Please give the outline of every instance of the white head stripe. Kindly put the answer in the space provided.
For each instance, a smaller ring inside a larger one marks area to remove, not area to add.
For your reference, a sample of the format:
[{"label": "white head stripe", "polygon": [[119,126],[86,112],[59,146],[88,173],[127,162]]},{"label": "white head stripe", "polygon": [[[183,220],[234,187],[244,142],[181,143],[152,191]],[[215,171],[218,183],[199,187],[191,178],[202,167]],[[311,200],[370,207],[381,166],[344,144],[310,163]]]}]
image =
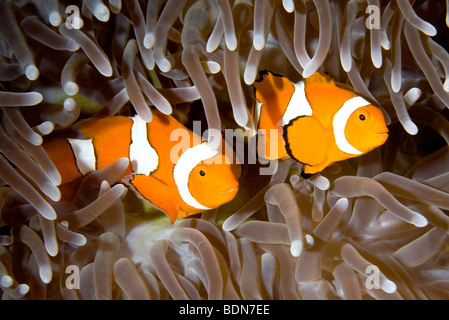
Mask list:
[{"label": "white head stripe", "polygon": [[75,139],[69,138],[67,139],[71,146],[73,151],[78,169],[83,175],[85,175],[96,170],[96,160],[94,148],[92,141],[92,139]]},{"label": "white head stripe", "polygon": [[333,127],[335,139],[336,143],[340,150],[348,154],[353,154],[355,155],[362,154],[362,152],[353,147],[346,139],[345,130],[346,124],[348,119],[353,112],[359,108],[372,104],[360,96],[357,96],[347,100],[334,116],[333,121]]},{"label": "white head stripe", "polygon": [[301,82],[295,83],[295,88],[285,112],[282,118],[282,126],[288,124],[291,120],[296,118],[300,116],[312,116],[312,109],[308,100],[305,94],[305,86],[304,81],[299,81]]},{"label": "white head stripe", "polygon": [[212,149],[205,143],[203,143],[192,147],[186,150],[180,157],[175,166],[173,171],[174,179],[178,189],[179,193],[186,204],[197,209],[204,210],[210,210],[211,208],[206,207],[202,205],[194,198],[190,192],[188,185],[189,180],[189,176],[194,167],[200,163],[200,162],[211,158],[218,154],[218,151]]},{"label": "white head stripe", "polygon": [[137,115],[132,118],[133,122],[131,133],[131,138],[132,140],[129,151],[129,156],[132,168],[134,173],[148,175],[157,169],[159,161],[158,155],[156,151],[150,144],[148,140],[147,129],[147,123]]}]

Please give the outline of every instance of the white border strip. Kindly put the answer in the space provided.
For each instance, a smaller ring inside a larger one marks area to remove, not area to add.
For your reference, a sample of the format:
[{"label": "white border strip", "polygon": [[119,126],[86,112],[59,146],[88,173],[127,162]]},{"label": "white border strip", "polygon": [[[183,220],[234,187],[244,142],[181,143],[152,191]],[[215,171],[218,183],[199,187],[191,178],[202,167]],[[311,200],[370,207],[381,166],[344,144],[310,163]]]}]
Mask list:
[{"label": "white border strip", "polygon": [[96,170],[96,158],[93,144],[91,139],[80,139],[66,138],[70,144],[73,151],[78,169],[82,175],[85,175]]},{"label": "white border strip", "polygon": [[218,154],[218,151],[210,148],[207,143],[203,143],[192,147],[188,149],[181,155],[179,159],[175,165],[173,172],[175,182],[177,186],[179,192],[184,202],[190,206],[200,210],[210,210],[211,208],[206,207],[202,205],[194,198],[190,192],[188,185],[189,180],[189,176],[191,172],[200,162],[211,158]]},{"label": "white border strip", "polygon": [[346,101],[334,116],[333,121],[333,127],[335,139],[336,143],[340,150],[348,154],[358,155],[362,154],[362,152],[353,147],[347,140],[345,133],[345,129],[347,121],[352,113],[359,108],[372,104],[360,96],[356,96]]}]

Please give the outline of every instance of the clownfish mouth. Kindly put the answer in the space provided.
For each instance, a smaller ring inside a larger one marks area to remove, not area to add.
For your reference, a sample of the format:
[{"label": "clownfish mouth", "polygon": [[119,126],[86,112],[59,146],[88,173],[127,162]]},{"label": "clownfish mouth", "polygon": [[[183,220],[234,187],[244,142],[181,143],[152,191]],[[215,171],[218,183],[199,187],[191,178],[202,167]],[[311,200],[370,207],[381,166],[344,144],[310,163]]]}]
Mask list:
[{"label": "clownfish mouth", "polygon": [[235,183],[231,185],[223,191],[220,192],[220,195],[225,195],[234,193],[235,194],[236,194],[239,188],[239,187],[238,183]]},{"label": "clownfish mouth", "polygon": [[234,187],[236,188],[229,189],[225,191],[222,191],[221,194],[226,194],[236,192],[238,191],[238,187]]},{"label": "clownfish mouth", "polygon": [[388,132],[382,132],[374,135],[374,138],[373,143],[378,146],[383,145],[381,144],[385,143],[388,138],[389,135]]}]

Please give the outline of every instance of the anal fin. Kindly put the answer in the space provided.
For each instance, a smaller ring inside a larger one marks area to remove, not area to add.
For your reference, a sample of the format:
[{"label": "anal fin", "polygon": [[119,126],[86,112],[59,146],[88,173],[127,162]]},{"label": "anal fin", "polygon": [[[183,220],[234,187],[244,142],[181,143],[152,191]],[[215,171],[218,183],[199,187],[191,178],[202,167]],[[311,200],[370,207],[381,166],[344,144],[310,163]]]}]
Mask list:
[{"label": "anal fin", "polygon": [[170,187],[164,183],[157,179],[153,177],[141,174],[132,175],[132,179],[126,180],[124,182],[132,187],[136,193],[146,200],[150,201],[153,205],[162,210],[168,215],[172,223],[178,218],[179,207],[176,203],[172,194]]}]

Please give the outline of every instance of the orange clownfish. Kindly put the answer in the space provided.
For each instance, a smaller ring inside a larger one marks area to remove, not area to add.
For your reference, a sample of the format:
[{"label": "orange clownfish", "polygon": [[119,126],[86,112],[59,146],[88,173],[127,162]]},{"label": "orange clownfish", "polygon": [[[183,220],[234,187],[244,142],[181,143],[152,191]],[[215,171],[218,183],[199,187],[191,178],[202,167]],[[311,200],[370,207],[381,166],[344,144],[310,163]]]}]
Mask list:
[{"label": "orange clownfish", "polygon": [[258,129],[258,139],[264,139],[258,142],[258,155],[263,158],[271,160],[290,157],[304,164],[302,175],[307,177],[321,171],[335,162],[362,155],[385,143],[388,137],[388,130],[382,110],[353,92],[340,87],[326,74],[319,72],[297,83],[292,82],[286,78],[266,71],[261,73],[261,78],[254,83],[256,101],[253,115]]},{"label": "orange clownfish", "polygon": [[[133,189],[137,194],[165,212],[173,223],[178,218],[194,214],[217,207],[230,201],[235,197],[239,187],[238,180],[240,173],[224,155],[213,149],[197,135],[183,126],[172,117],[153,110],[153,121],[147,123],[138,116],[130,117],[118,116],[93,120],[77,126],[82,136],[78,139],[55,137],[48,137],[42,145],[62,176],[62,184],[70,182],[93,171],[101,169],[112,164],[124,156],[131,162],[121,180]],[[180,146],[178,141],[170,141],[171,133],[177,129],[185,130],[190,137],[189,145]]]}]

